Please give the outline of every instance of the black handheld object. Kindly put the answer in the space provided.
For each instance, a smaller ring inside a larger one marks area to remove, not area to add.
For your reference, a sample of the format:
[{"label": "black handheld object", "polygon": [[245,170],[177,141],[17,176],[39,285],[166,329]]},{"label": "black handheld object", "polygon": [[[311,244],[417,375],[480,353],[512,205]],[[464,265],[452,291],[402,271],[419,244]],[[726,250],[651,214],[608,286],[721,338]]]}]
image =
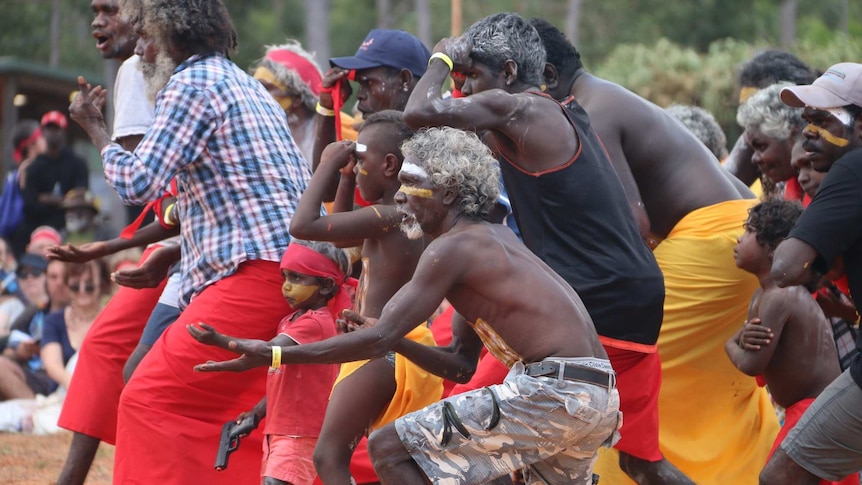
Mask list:
[{"label": "black handheld object", "polygon": [[221,471],[227,468],[229,455],[238,448],[242,437],[247,435],[258,426],[260,419],[257,415],[251,414],[238,423],[232,420],[225,423],[222,428],[217,455],[214,467],[217,471]]},{"label": "black handheld object", "polygon": [[221,471],[227,468],[229,455],[238,448],[241,439],[237,436],[231,436],[231,432],[236,422],[232,420],[225,423],[222,428],[217,455],[214,466],[215,470]]}]

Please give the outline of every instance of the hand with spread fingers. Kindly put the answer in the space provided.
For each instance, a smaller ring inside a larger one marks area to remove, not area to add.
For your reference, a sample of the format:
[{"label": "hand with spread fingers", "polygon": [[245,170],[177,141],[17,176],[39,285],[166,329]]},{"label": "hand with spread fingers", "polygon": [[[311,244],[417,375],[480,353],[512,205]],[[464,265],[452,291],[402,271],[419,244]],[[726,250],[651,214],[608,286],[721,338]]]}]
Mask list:
[{"label": "hand with spread fingers", "polygon": [[72,263],[85,263],[98,258],[111,254],[112,250],[105,241],[96,241],[77,246],[67,244],[48,248],[47,258]]},{"label": "hand with spread fingers", "polygon": [[193,370],[201,372],[211,372],[226,371],[239,372],[270,364],[272,357],[272,348],[269,342],[260,340],[246,339],[240,339],[221,334],[208,324],[200,322],[196,324],[188,324],[187,329],[191,336],[201,343],[218,347],[241,355],[237,358],[222,362],[211,361],[195,366]]}]

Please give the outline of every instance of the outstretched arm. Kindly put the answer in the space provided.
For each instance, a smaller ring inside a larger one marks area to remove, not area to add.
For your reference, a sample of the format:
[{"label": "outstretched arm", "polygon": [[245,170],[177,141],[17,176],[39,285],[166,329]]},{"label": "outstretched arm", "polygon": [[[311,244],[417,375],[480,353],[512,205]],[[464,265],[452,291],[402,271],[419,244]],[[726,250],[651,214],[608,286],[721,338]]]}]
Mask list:
[{"label": "outstretched arm", "polygon": [[[281,349],[281,362],[285,364],[296,363],[337,363],[382,357],[397,345],[406,334],[429,317],[459,278],[465,265],[464,258],[456,258],[454,247],[442,255],[432,243],[421,257],[414,277],[397,292],[385,306],[380,318],[373,327],[339,335],[322,341]],[[272,346],[266,342],[232,339],[223,336],[212,341],[213,345],[241,354],[240,358],[226,362],[210,362],[194,367],[200,371],[243,370],[250,367],[240,361],[263,365],[272,361]],[[190,324],[187,330],[194,335],[201,330]],[[452,260],[452,265],[434,264],[441,260]]]},{"label": "outstretched arm", "polygon": [[47,259],[55,259],[66,262],[81,263],[116,253],[129,248],[143,246],[160,241],[169,237],[179,234],[179,226],[172,229],[166,229],[157,222],[153,222],[135,231],[131,239],[116,238],[106,241],[98,241],[77,246],[70,245],[56,246],[48,249]]}]

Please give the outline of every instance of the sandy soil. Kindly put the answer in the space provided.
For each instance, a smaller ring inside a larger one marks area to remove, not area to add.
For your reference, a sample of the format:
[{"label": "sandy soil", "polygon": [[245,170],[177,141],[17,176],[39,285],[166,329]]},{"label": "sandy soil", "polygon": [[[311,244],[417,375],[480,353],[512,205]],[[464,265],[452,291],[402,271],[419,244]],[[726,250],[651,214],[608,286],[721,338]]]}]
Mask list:
[{"label": "sandy soil", "polygon": [[[0,484],[20,484],[47,485],[55,483],[64,462],[72,435],[68,432],[62,432],[57,434],[44,436],[35,436],[0,433]],[[113,446],[101,444],[85,484],[92,485],[110,485],[112,476],[114,452]]]}]

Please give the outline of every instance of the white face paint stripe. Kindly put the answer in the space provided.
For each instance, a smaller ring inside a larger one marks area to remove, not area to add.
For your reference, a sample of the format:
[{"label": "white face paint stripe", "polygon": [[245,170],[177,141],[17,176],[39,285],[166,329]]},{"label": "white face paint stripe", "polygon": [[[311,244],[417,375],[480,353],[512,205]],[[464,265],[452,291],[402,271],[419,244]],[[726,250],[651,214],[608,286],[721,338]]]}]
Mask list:
[{"label": "white face paint stripe", "polygon": [[359,143],[356,143],[355,147],[355,151],[361,153],[363,153],[367,151],[367,146],[363,144]]},{"label": "white face paint stripe", "polygon": [[428,179],[429,177],[428,173],[423,169],[417,165],[409,162],[404,162],[402,165],[401,172],[411,175],[423,178]]},{"label": "white face paint stripe", "polygon": [[852,116],[845,108],[842,107],[838,108],[828,108],[824,110],[830,113],[834,117],[840,121],[843,125],[848,127],[852,125],[853,120]]}]

